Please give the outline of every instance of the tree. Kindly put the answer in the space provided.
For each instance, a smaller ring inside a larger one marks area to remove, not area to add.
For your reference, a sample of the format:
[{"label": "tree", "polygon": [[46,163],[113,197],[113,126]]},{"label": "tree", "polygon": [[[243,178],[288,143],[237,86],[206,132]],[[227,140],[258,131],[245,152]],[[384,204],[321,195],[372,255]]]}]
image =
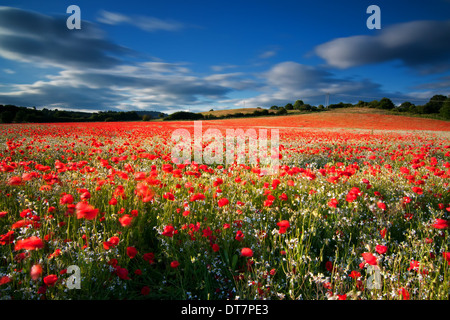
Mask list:
[{"label": "tree", "polygon": [[424,105],[423,112],[424,113],[439,113],[441,108],[446,100],[447,100],[447,97],[443,95],[435,95]]},{"label": "tree", "polygon": [[270,107],[270,110],[277,110],[280,108],[278,106],[274,105]]},{"label": "tree", "polygon": [[410,102],[406,101],[407,102],[403,102],[398,108],[398,111],[402,112],[406,112],[410,110],[414,105]]},{"label": "tree", "polygon": [[360,100],[356,105],[356,107],[367,107],[368,105],[368,103],[364,101]]},{"label": "tree", "polygon": [[3,111],[1,114],[1,119],[2,123],[10,123],[14,120],[15,114],[13,112],[9,111]]},{"label": "tree", "polygon": [[293,106],[295,108],[293,109],[300,110],[301,106],[305,105],[303,104],[305,103],[301,100],[296,100]]},{"label": "tree", "polygon": [[291,103],[287,103],[289,104],[286,104],[284,108],[287,110],[293,110],[294,108],[294,107]]},{"label": "tree", "polygon": [[441,107],[439,112],[441,116],[442,116],[446,119],[449,119],[450,121],[450,99],[447,99],[443,104],[443,106]]},{"label": "tree", "polygon": [[276,114],[279,115],[287,114],[288,113],[286,109],[287,108],[282,107],[279,109],[278,110]]},{"label": "tree", "polygon": [[377,108],[379,104],[380,103],[376,100],[374,100],[370,102],[369,101],[368,106],[370,108]]},{"label": "tree", "polygon": [[393,102],[388,98],[385,98],[385,97],[381,99],[378,105],[378,108],[389,110],[393,109],[395,106]]}]

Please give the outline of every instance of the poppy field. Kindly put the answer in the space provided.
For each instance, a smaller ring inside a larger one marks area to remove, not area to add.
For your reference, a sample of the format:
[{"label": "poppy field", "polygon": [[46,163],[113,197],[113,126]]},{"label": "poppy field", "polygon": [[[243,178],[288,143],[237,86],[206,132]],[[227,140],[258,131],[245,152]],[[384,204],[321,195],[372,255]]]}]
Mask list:
[{"label": "poppy field", "polygon": [[448,300],[450,289],[449,217],[450,213],[450,146],[448,122],[414,118],[411,123],[376,116],[378,126],[364,127],[364,123],[356,120],[345,128],[339,128],[339,121],[323,118],[324,123],[311,120],[310,126],[300,115],[255,120],[241,119],[203,122],[203,129],[216,128],[224,131],[228,128],[279,127],[279,166],[277,174],[265,174],[258,165],[238,164],[175,163],[171,157],[173,143],[171,135],[178,127],[193,131],[193,122],[68,123],[64,124],[12,124],[0,126],[0,300],[100,300],[104,299],[249,300]]}]

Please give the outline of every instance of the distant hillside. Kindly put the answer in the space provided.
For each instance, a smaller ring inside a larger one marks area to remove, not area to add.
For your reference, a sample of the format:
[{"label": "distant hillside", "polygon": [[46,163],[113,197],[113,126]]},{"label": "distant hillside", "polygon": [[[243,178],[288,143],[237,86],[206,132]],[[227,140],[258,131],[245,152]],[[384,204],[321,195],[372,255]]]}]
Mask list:
[{"label": "distant hillside", "polygon": [[[221,117],[233,115],[241,113],[246,115],[248,114],[252,114],[256,111],[258,112],[262,110],[261,108],[239,108],[235,109],[217,110],[203,112],[200,113],[204,116],[210,116]],[[269,113],[275,113],[275,110],[269,110]]]}]

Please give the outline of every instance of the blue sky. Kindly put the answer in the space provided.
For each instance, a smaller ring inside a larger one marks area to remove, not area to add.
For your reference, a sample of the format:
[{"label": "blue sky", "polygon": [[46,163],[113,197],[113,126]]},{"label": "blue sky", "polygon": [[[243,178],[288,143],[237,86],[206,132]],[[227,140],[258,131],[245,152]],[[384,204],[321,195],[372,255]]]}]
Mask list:
[{"label": "blue sky", "polygon": [[[202,111],[212,109],[282,105],[300,99],[313,105],[324,104],[327,92],[331,103],[366,101],[388,97],[398,104],[406,100],[420,105],[436,94],[450,95],[450,0],[414,1],[288,1],[218,0],[200,1],[47,1],[43,2],[13,0],[0,3],[0,103],[72,110],[156,110],[170,113],[179,110]],[[67,30],[67,7],[74,4],[81,8],[81,30]],[[365,10],[373,3],[381,8],[381,30],[367,29],[366,22],[370,15]]]}]

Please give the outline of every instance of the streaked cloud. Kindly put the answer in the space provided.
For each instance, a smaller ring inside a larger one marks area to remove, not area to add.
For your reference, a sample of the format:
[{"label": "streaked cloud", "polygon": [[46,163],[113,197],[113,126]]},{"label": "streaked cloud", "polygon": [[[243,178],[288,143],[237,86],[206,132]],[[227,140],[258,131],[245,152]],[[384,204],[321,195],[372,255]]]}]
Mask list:
[{"label": "streaked cloud", "polygon": [[29,11],[8,7],[0,7],[0,57],[16,61],[37,63],[43,66],[51,66],[65,68],[69,66],[76,67],[108,68],[122,63],[119,56],[133,52],[131,50],[116,44],[106,39],[103,32],[90,22],[84,20],[82,30],[74,32],[66,28],[66,19],[62,17],[53,17]]},{"label": "streaked cloud", "polygon": [[371,64],[381,63],[391,61],[399,61],[405,66],[423,73],[436,73],[450,70],[450,20],[446,21],[416,21],[397,24],[383,28],[377,35],[361,35],[335,39],[317,46],[315,49],[316,54],[322,58],[331,66],[343,69],[353,67]]},{"label": "streaked cloud", "polygon": [[105,24],[114,25],[120,25],[127,24],[148,32],[163,31],[177,31],[182,29],[185,27],[182,23],[172,20],[165,20],[154,17],[145,16],[139,15],[130,15],[130,16],[119,13],[112,12],[104,10],[101,10],[97,19],[97,21]]}]

